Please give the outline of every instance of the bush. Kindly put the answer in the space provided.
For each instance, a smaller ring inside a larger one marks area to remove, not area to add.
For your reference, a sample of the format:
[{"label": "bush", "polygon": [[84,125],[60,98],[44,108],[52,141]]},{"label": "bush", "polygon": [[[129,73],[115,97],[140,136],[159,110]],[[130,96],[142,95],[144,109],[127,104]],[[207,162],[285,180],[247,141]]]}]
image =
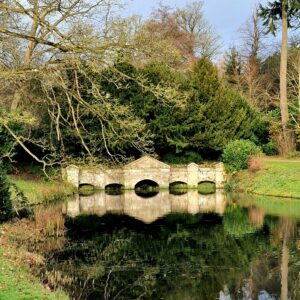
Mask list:
[{"label": "bush", "polygon": [[253,172],[255,172],[261,170],[263,167],[263,161],[261,156],[251,156],[248,164],[248,169]]},{"label": "bush", "polygon": [[[11,163],[10,160],[15,154],[16,156],[16,142],[15,140],[7,130],[5,127],[0,124],[0,157],[4,157],[1,160],[1,167],[5,167],[7,170],[11,167]],[[12,130],[18,135],[22,135],[23,130],[21,125],[17,123],[13,123],[9,124]],[[0,108],[0,117],[2,117],[3,113],[1,110],[1,106]]]},{"label": "bush", "polygon": [[300,152],[298,151],[292,151],[294,152],[290,152],[287,154],[287,158],[291,159],[296,158],[300,158]]},{"label": "bush", "polygon": [[186,151],[188,152],[184,152],[181,154],[177,154],[169,153],[164,156],[163,157],[163,161],[170,164],[188,164],[193,162],[199,164],[200,164],[203,162],[203,158],[202,157],[199,153],[192,151]]},{"label": "bush", "polygon": [[262,149],[265,154],[269,156],[277,155],[278,153],[278,146],[277,142],[273,141],[271,141],[266,144],[262,145]]},{"label": "bush", "polygon": [[9,190],[9,186],[5,172],[1,162],[0,160],[0,222],[6,221],[12,217],[12,212],[13,210],[12,206],[11,195]]},{"label": "bush", "polygon": [[222,157],[223,162],[225,163],[229,171],[234,172],[234,171],[238,171],[242,169],[247,169],[250,158],[254,155],[258,155],[261,152],[259,147],[258,147],[252,142],[248,140],[236,140],[229,143],[228,143],[223,152]]}]

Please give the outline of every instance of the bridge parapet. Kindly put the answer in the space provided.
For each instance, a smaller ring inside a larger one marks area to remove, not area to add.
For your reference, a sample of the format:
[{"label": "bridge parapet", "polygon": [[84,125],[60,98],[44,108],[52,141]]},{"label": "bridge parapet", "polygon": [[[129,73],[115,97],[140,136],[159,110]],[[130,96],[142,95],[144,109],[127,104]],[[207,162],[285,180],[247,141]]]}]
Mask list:
[{"label": "bridge parapet", "polygon": [[103,188],[111,184],[118,184],[123,185],[125,189],[134,189],[137,183],[146,180],[150,180],[155,182],[162,188],[168,188],[171,183],[178,182],[182,182],[187,184],[189,188],[196,188],[200,182],[210,181],[215,183],[217,188],[223,188],[226,181],[226,175],[223,163],[214,164],[210,166],[198,165],[194,163],[182,166],[171,166],[148,156],[145,156],[120,168],[114,168],[110,169],[106,167],[102,166],[91,168],[82,168],[72,165],[69,166],[63,170],[64,179],[69,182],[77,188],[81,185],[86,184],[92,185],[96,187]]}]

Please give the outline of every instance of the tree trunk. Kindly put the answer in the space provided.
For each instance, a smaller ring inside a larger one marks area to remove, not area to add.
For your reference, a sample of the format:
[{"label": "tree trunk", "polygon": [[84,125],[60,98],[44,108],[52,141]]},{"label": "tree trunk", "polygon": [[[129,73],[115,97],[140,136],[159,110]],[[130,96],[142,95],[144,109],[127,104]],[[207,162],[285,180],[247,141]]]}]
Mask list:
[{"label": "tree trunk", "polygon": [[288,128],[289,116],[288,108],[287,91],[287,71],[288,49],[288,14],[287,10],[288,6],[288,0],[282,0],[282,35],[281,52],[280,75],[280,102],[281,118],[284,141],[283,150],[285,155],[286,154],[295,150],[295,144],[293,136],[293,132]]}]

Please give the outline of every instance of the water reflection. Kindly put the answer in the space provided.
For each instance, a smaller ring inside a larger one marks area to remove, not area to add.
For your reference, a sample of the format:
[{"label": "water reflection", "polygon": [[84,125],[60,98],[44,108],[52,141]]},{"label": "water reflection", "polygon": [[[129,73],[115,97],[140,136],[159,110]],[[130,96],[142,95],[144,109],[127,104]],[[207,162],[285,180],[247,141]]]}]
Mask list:
[{"label": "water reflection", "polygon": [[100,193],[86,197],[78,196],[64,204],[63,212],[66,216],[65,221],[67,241],[61,249],[50,251],[46,257],[46,271],[53,287],[63,287],[69,294],[72,299],[80,300],[95,299],[122,299],[211,300],[300,300],[300,211],[294,212],[298,207],[298,202],[283,202],[287,200],[257,198],[253,200],[244,197],[232,198],[219,192],[213,195],[201,195],[195,190],[182,195],[173,195],[163,191],[151,198],[141,198],[133,192],[126,191],[121,195],[111,195]]},{"label": "water reflection", "polygon": [[64,209],[64,213],[71,217],[76,217],[83,214],[92,214],[100,217],[107,214],[113,214],[126,215],[132,217],[145,223],[151,223],[171,213],[187,213],[193,215],[200,213],[215,213],[223,216],[226,206],[226,198],[224,192],[219,190],[214,194],[205,195],[201,194],[196,190],[188,190],[185,194],[179,195],[170,194],[168,191],[163,191],[151,197],[145,198],[141,197],[134,192],[136,191],[127,191],[120,195],[112,195],[102,192],[87,196],[82,196],[78,195],[73,199],[66,203]]}]

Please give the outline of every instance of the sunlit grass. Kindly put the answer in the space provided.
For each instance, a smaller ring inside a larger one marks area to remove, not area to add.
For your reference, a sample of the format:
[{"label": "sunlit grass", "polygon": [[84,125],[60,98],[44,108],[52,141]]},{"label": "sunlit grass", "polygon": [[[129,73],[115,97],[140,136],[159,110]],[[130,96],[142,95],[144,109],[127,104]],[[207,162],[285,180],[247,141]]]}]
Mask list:
[{"label": "sunlit grass", "polygon": [[0,249],[0,300],[36,300],[40,299],[47,300],[62,300],[69,299],[66,295],[61,292],[52,292],[42,286],[38,279],[31,275],[28,270],[22,267],[14,260],[8,256],[13,256],[13,254],[5,255],[2,249]]},{"label": "sunlit grass", "polygon": [[22,191],[29,201],[30,204],[35,204],[44,203],[48,201],[53,201],[58,200],[64,197],[73,193],[73,187],[67,183],[55,181],[48,181],[41,179],[42,180],[34,179],[27,179],[20,177],[12,176],[8,179],[13,183]]},{"label": "sunlit grass", "polygon": [[300,162],[294,161],[290,161],[286,159],[282,158],[276,159],[265,159],[264,164],[262,169],[256,172],[243,171],[236,177],[236,181],[234,185],[235,188],[246,191],[262,195],[266,195],[286,197],[300,198]]}]

